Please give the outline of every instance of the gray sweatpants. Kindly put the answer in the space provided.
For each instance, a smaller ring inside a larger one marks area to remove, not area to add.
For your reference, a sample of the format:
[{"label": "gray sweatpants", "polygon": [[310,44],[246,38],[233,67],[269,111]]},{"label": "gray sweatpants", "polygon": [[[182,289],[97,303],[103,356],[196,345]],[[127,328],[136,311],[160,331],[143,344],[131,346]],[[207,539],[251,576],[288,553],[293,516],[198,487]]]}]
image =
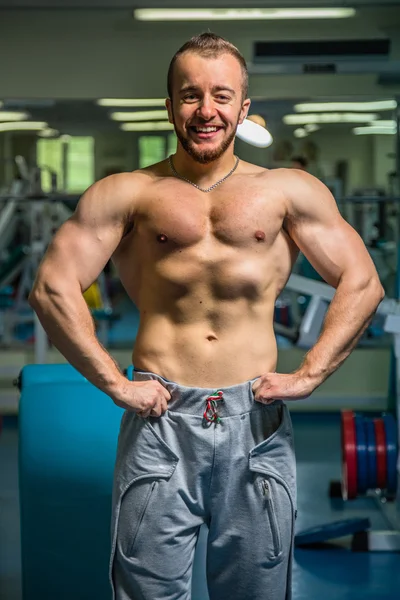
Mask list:
[{"label": "gray sweatpants", "polygon": [[210,600],[289,600],[291,596],[291,580],[296,499],[296,478],[292,428],[288,409],[280,400],[268,406],[255,401],[251,381],[218,390],[187,387],[166,380],[154,373],[135,372],[135,380],[158,379],[172,395],[167,412],[159,418],[142,418],[132,412],[125,412],[121,422],[113,491],[112,544],[110,571],[114,600],[190,600],[193,557],[200,526],[205,523],[209,530],[207,546],[207,582]]}]

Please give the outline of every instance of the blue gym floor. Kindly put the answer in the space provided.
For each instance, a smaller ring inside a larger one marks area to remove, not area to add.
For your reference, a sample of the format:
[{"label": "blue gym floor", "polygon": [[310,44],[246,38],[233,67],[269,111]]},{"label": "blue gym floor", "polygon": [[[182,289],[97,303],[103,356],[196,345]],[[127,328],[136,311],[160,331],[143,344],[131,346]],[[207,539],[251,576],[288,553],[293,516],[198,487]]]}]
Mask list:
[{"label": "blue gym floor", "polygon": [[[339,415],[315,415],[294,413],[293,418],[298,466],[298,512],[297,531],[316,525],[351,517],[366,516],[370,518],[374,529],[386,529],[386,524],[381,513],[377,511],[369,500],[358,500],[345,504],[338,500],[330,501],[327,492],[330,480],[340,479],[340,426]],[[353,553],[345,549],[332,546],[323,550],[296,549],[293,579],[294,600],[400,600],[400,553]],[[17,461],[18,428],[16,419],[8,418],[5,423],[3,431],[0,436],[0,600],[21,600]],[[198,590],[192,600],[207,600],[202,581],[202,563],[195,564],[194,577],[200,579]],[[199,543],[205,543],[202,537]]]}]

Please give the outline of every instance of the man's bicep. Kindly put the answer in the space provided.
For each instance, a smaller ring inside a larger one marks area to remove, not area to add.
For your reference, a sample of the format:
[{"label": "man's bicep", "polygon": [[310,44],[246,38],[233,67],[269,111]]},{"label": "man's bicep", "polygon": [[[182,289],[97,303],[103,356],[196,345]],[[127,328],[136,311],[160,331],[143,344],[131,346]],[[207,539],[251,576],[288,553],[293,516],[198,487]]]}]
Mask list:
[{"label": "man's bicep", "polygon": [[372,269],[372,262],[363,242],[355,230],[345,221],[337,222],[327,224],[302,222],[298,227],[293,228],[292,233],[293,238],[300,250],[326,282],[335,287],[345,272],[353,269],[361,272],[363,268]]},{"label": "man's bicep", "polygon": [[96,280],[118,245],[122,236],[122,229],[115,225],[105,228],[94,228],[73,218],[62,225],[54,237],[48,248],[39,270],[38,278],[50,284],[54,283],[57,287],[79,284],[83,292]]},{"label": "man's bicep", "polygon": [[334,199],[327,188],[313,177],[311,181],[307,178],[305,182],[306,186],[300,184],[298,197],[293,197],[288,217],[289,227],[289,233],[301,251],[326,282],[335,287],[345,272],[349,272],[368,273],[374,269],[372,260],[362,240],[358,234],[341,216]]},{"label": "man's bicep", "polygon": [[128,220],[133,213],[134,203],[131,190],[135,183],[129,174],[121,174],[108,177],[93,184],[85,193],[80,200],[73,216],[61,226],[51,242],[40,267],[37,280],[54,285],[59,289],[68,285],[79,284],[83,292],[95,281],[121,241]]}]

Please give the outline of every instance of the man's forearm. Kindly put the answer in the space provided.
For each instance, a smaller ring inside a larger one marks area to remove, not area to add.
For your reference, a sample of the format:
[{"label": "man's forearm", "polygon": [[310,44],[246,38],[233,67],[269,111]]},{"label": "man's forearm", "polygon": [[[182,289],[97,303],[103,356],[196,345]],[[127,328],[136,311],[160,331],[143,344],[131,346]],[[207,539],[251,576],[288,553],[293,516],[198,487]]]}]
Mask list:
[{"label": "man's forearm", "polygon": [[306,355],[302,364],[297,372],[312,380],[316,388],[339,367],[349,355],[356,345],[358,341],[370,322],[383,296],[383,290],[378,280],[374,278],[367,283],[356,285],[350,280],[348,284],[345,280],[339,284],[334,297],[327,312],[321,334],[317,342]]},{"label": "man's forearm", "polygon": [[30,294],[29,301],[53,344],[77,370],[97,387],[111,396],[125,378],[113,359],[100,344],[96,336],[94,323],[86,303],[78,286],[68,292],[64,291],[57,291],[46,286],[39,286]]}]

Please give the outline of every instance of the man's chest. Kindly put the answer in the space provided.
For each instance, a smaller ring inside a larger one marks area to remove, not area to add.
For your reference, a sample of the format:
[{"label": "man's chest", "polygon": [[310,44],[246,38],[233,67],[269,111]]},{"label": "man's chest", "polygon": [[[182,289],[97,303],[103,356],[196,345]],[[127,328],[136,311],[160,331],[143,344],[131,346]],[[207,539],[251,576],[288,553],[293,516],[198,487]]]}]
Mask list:
[{"label": "man's chest", "polygon": [[281,199],[273,192],[259,192],[252,190],[241,189],[228,194],[206,194],[196,191],[186,194],[168,194],[148,199],[135,220],[136,235],[149,243],[154,243],[182,248],[203,243],[219,243],[235,247],[257,245],[271,246],[281,231],[285,215],[285,208]]}]

